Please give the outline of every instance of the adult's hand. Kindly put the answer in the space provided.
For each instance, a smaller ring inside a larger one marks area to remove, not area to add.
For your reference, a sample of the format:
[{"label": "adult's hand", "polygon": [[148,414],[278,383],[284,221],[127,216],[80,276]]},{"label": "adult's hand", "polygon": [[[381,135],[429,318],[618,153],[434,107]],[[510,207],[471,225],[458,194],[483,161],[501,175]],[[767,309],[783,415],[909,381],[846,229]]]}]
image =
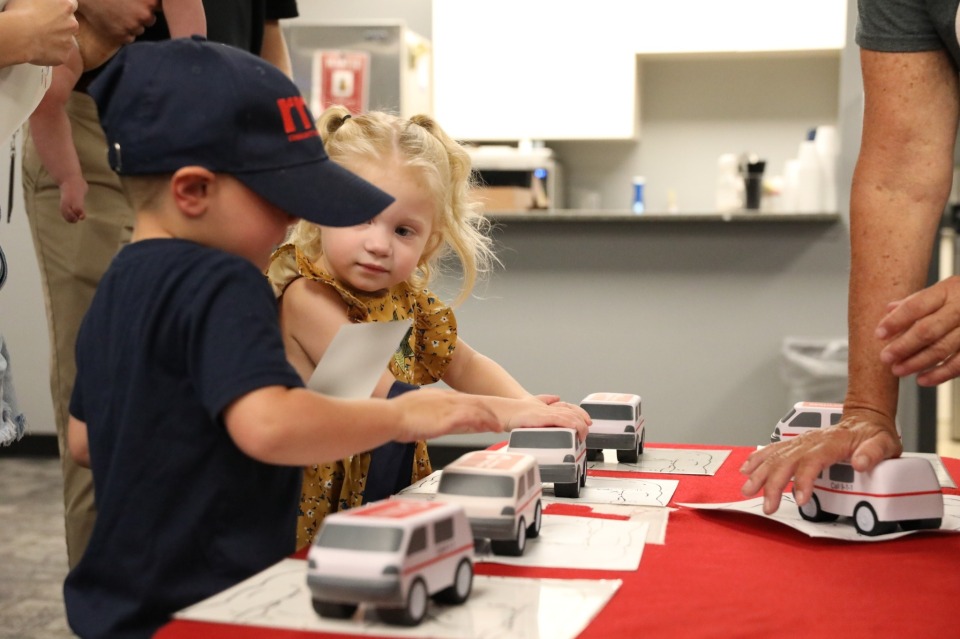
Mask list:
[{"label": "adult's hand", "polygon": [[79,0],[79,11],[94,30],[105,39],[122,44],[131,42],[156,21],[156,12],[159,8],[159,0]]},{"label": "adult's hand", "polygon": [[824,468],[838,462],[849,460],[857,471],[868,471],[885,459],[899,456],[903,449],[893,421],[873,411],[845,409],[843,418],[837,426],[810,432],[792,439],[767,446],[751,454],[740,470],[747,478],[742,488],[743,495],[750,497],[762,490],[764,498],[763,512],[769,515],[779,508],[781,495],[792,478],[797,505],[805,505],[810,499],[814,480]]},{"label": "adult's hand", "polygon": [[78,22],[74,15],[77,8],[77,0],[10,0],[3,11],[4,19],[12,18],[17,22],[16,33],[5,34],[0,49],[11,48],[10,54],[19,56],[28,63],[41,66],[54,66],[62,64],[70,53],[76,46],[75,36],[78,30]]},{"label": "adult's hand", "polygon": [[960,350],[960,277],[954,276],[888,305],[886,314],[880,321],[876,330],[876,338],[887,342],[880,354],[880,360],[890,367],[892,373],[900,377],[918,374],[917,381],[922,386],[932,386],[960,376],[960,358],[954,357]]}]

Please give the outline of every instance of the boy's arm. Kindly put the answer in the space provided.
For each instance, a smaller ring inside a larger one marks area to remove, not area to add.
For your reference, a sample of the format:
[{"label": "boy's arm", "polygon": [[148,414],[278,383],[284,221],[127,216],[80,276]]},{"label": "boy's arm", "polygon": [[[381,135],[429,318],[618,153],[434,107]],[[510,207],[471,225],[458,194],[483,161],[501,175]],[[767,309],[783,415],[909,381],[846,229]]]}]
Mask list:
[{"label": "boy's arm", "polygon": [[61,189],[61,214],[67,222],[75,222],[84,219],[84,197],[87,187],[72,139],[70,122],[66,110],[66,104],[82,70],[82,63],[78,49],[74,47],[65,64],[54,68],[50,87],[29,119],[31,134],[43,165]]},{"label": "boy's arm", "polygon": [[427,389],[405,394],[393,400],[374,399],[348,400],[329,397],[301,388],[294,389],[272,386],[250,392],[232,403],[224,412],[226,427],[237,446],[251,457],[269,463],[288,465],[307,465],[340,459],[359,452],[372,449],[388,441],[410,442],[446,434],[504,430],[496,416],[480,399],[448,391]]},{"label": "boy's arm", "polygon": [[68,448],[71,456],[76,463],[82,466],[89,468],[90,464],[87,428],[86,423],[70,415],[68,423]]},{"label": "boy's arm", "polygon": [[286,465],[307,465],[340,459],[359,452],[372,449],[388,441],[411,442],[451,434],[497,432],[522,426],[563,426],[585,432],[587,423],[577,407],[555,404],[550,406],[537,402],[469,395],[446,390],[421,389],[390,400],[374,399],[350,400],[327,397],[302,388],[288,389],[277,385],[252,391],[231,403],[223,413],[228,432],[238,447],[250,456],[263,462]]},{"label": "boy's arm", "polygon": [[207,26],[203,3],[199,0],[163,0],[162,7],[171,38],[181,38],[196,35],[206,36]]}]

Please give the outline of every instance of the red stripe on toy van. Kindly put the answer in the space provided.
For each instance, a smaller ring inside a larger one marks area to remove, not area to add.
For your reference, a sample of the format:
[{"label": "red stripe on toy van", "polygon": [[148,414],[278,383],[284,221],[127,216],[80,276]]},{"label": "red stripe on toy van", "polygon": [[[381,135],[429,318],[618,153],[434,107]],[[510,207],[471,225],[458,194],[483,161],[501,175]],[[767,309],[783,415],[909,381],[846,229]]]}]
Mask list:
[{"label": "red stripe on toy van", "polygon": [[411,572],[418,571],[430,565],[462,553],[473,548],[473,544],[467,544],[452,550],[442,555],[437,556],[432,559],[410,567],[403,572],[407,574]]},{"label": "red stripe on toy van", "polygon": [[820,490],[833,493],[860,496],[883,498],[908,497],[926,495],[942,494],[942,491],[922,491],[902,493],[882,494],[841,490],[822,486],[815,486],[815,490]]},{"label": "red stripe on toy van", "polygon": [[524,502],[519,506],[518,511],[520,512],[524,511],[529,504],[535,500],[542,497],[542,491],[540,495],[535,495],[531,497],[531,498]]}]

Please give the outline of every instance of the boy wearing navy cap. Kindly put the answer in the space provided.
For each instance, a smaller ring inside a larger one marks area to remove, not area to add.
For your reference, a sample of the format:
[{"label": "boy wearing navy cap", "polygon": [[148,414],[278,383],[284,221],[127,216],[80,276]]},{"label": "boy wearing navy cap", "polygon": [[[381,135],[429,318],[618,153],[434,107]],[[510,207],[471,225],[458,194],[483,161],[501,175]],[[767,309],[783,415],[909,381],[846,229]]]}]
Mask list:
[{"label": "boy wearing navy cap", "polygon": [[120,174],[137,213],[133,241],[119,252],[102,280],[80,330],[76,348],[78,373],[70,408],[69,447],[75,459],[92,467],[98,516],[87,551],[64,583],[65,600],[70,627],[81,637],[147,637],[182,608],[233,585],[293,553],[302,466],[340,458],[393,440],[408,442],[450,433],[553,424],[586,430],[585,419],[571,407],[422,390],[391,400],[338,400],[308,391],[285,358],[274,298],[262,270],[293,218],[301,217],[320,224],[344,226],[362,223],[384,209],[393,199],[328,159],[298,89],[275,67],[244,51],[197,38],[125,46],[90,88],[107,137],[112,167]]}]

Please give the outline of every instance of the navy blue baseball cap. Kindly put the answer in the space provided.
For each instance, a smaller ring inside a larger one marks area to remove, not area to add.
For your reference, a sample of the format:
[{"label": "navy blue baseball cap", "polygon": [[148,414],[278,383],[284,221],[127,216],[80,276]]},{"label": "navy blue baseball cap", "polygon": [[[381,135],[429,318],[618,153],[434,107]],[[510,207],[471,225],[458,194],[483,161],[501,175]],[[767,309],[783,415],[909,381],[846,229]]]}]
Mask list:
[{"label": "navy blue baseball cap", "polygon": [[87,90],[98,106],[100,120],[106,135],[111,167],[120,175],[170,174],[185,166],[195,165],[234,177],[271,204],[296,217],[327,226],[351,226],[370,220],[392,203],[395,199],[328,158],[313,119],[296,85],[272,64],[243,50],[197,36],[156,42],[138,42],[122,47]]}]

